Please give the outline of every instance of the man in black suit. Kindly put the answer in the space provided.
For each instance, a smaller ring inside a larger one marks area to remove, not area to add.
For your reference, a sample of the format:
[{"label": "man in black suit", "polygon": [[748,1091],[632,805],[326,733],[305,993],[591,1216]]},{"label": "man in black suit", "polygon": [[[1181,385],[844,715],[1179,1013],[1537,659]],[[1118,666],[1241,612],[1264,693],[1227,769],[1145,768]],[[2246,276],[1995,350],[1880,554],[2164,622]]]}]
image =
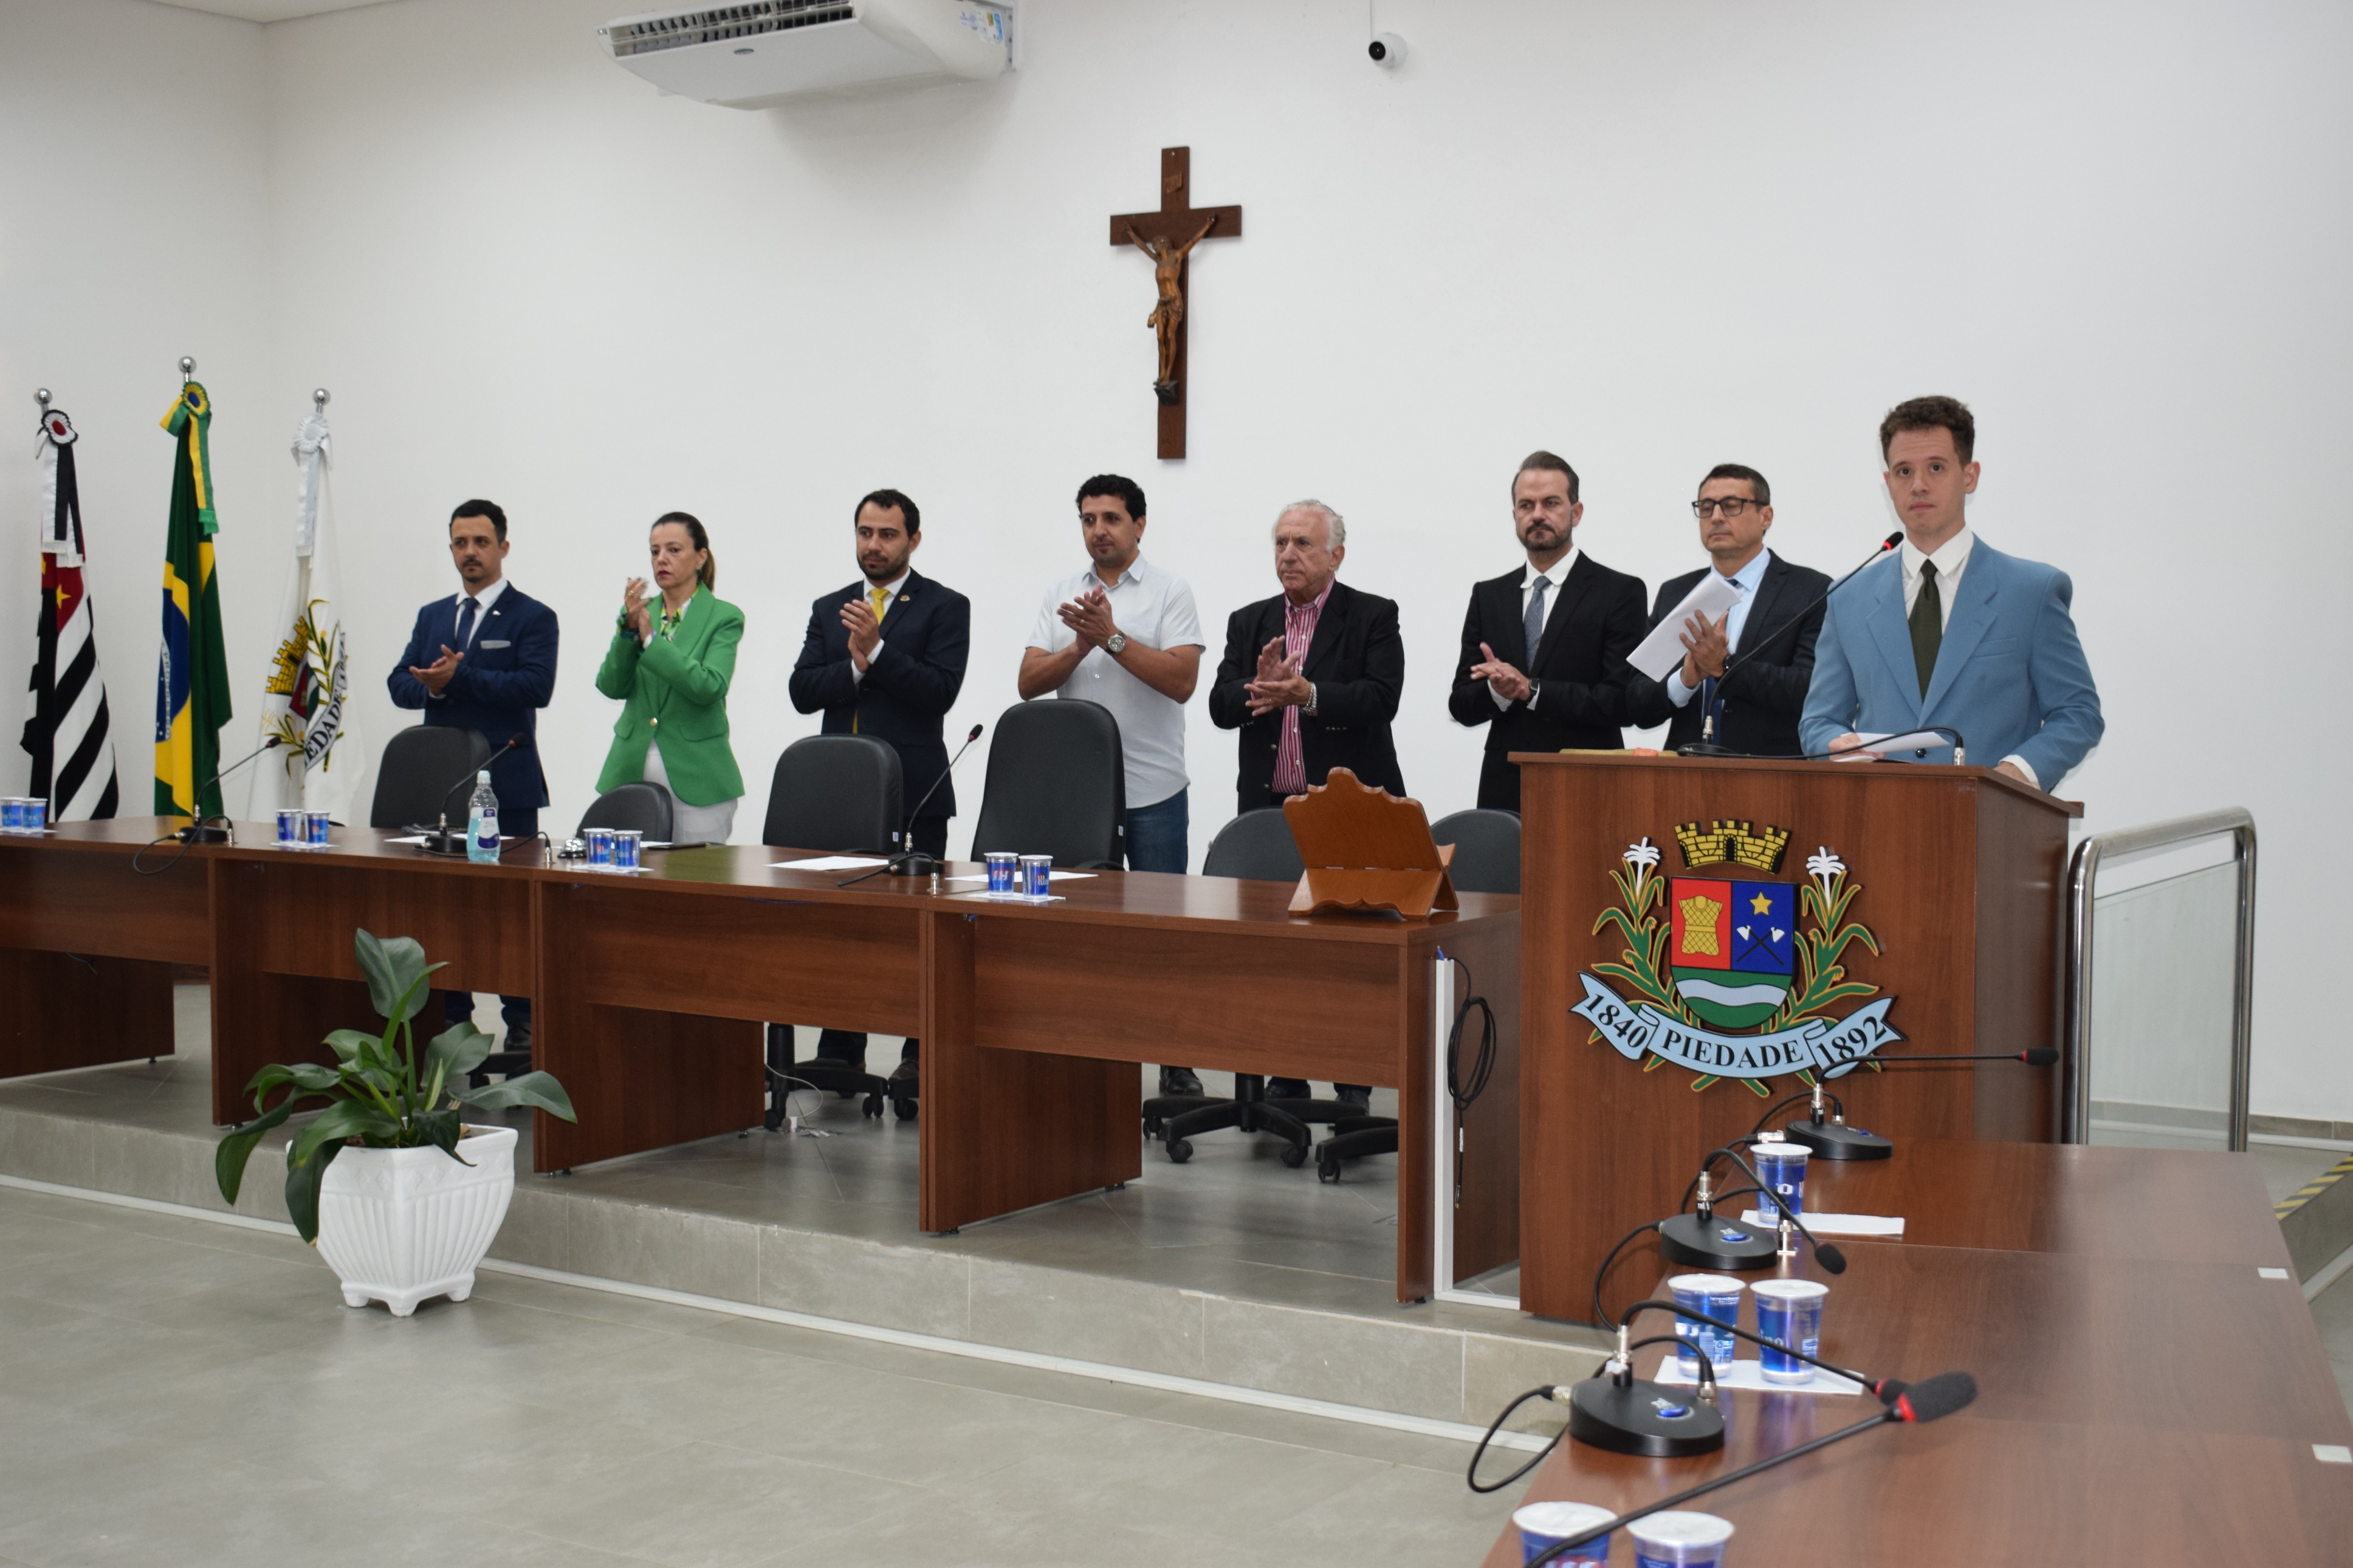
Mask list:
[{"label": "man in black suit", "polygon": [[[862,580],[815,601],[800,656],[788,682],[791,700],[799,712],[823,711],[822,732],[868,734],[890,743],[902,759],[903,809],[923,811],[905,823],[903,847],[943,858],[955,803],[943,721],[960,691],[967,659],[971,605],[965,596],[913,571],[910,559],[921,542],[920,509],[903,493],[886,488],[864,496],[854,511],[854,539]],[[817,1053],[820,1059],[862,1065],[867,1041],[863,1034],[823,1030]],[[917,1073],[918,1042],[909,1038],[892,1082],[912,1095]]]},{"label": "man in black suit", "polygon": [[1474,585],[1449,706],[1459,723],[1489,726],[1478,795],[1479,807],[1518,811],[1521,782],[1509,752],[1620,748],[1628,657],[1645,633],[1644,586],[1639,578],[1601,566],[1575,545],[1574,531],[1582,517],[1577,476],[1565,460],[1545,450],[1525,458],[1513,483],[1514,528],[1527,557],[1524,567]]},{"label": "man in black suit", "polygon": [[[496,502],[469,499],[454,509],[448,529],[448,549],[462,586],[458,594],[426,605],[417,615],[409,643],[386,679],[396,706],[423,711],[423,723],[479,731],[498,751],[490,767],[503,835],[524,837],[538,832],[538,813],[549,801],[534,734],[537,711],[551,702],[555,682],[559,637],[557,615],[503,579],[503,565],[510,550],[507,516]],[[532,1041],[532,999],[501,996],[506,1052],[527,1052]],[[447,992],[444,1016],[450,1024],[470,1016],[474,1001],[468,993]]]},{"label": "man in black suit", "polygon": [[1285,508],[1273,527],[1275,566],[1283,592],[1235,611],[1229,618],[1224,654],[1208,699],[1210,717],[1219,727],[1240,731],[1237,812],[1277,806],[1338,768],[1349,768],[1361,782],[1402,796],[1406,793],[1390,733],[1405,670],[1397,603],[1353,589],[1335,579],[1345,554],[1345,521],[1321,501],[1305,500]]},{"label": "man in black suit", "polygon": [[[1713,744],[1731,752],[1755,755],[1798,755],[1802,752],[1799,733],[1824,614],[1825,574],[1786,562],[1763,542],[1774,517],[1766,477],[1744,465],[1721,464],[1710,471],[1693,505],[1712,565],[1662,584],[1649,623],[1655,629],[1713,570],[1739,597],[1712,623],[1706,616],[1687,616],[1680,635],[1686,652],[1681,668],[1657,682],[1634,670],[1627,684],[1628,723],[1643,728],[1669,721],[1666,743],[1671,749],[1701,741],[1707,714],[1714,712]],[[1726,681],[1727,661],[1740,664]]]},{"label": "man in black suit", "polygon": [[[1406,794],[1390,732],[1405,672],[1397,603],[1347,587],[1335,578],[1345,555],[1345,521],[1326,504],[1308,499],[1283,509],[1272,528],[1276,572],[1283,592],[1235,611],[1229,618],[1224,655],[1209,695],[1209,713],[1218,727],[1239,730],[1238,813],[1270,807],[1322,784],[1334,768],[1349,768],[1359,781],[1401,797]],[[1266,1093],[1273,1099],[1304,1099],[1310,1090],[1303,1079],[1268,1079]],[[1369,1103],[1369,1086],[1338,1084],[1338,1098],[1361,1106]]]}]

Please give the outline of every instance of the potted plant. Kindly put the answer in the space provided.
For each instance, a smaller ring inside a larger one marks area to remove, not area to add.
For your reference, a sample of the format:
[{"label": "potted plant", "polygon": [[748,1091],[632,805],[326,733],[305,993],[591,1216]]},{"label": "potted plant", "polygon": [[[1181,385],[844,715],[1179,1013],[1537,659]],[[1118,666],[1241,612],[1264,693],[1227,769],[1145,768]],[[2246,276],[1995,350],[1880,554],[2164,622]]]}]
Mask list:
[{"label": "potted plant", "polygon": [[[347,1305],[382,1300],[396,1315],[409,1316],[419,1301],[442,1293],[462,1301],[471,1293],[475,1269],[505,1217],[514,1184],[514,1129],[464,1124],[460,1108],[485,1110],[524,1105],[576,1121],[565,1089],[545,1071],[532,1071],[494,1085],[470,1087],[470,1076],[488,1056],[492,1041],[468,1019],[417,1047],[413,1018],[431,995],[429,976],[446,964],[427,964],[420,943],[406,937],[385,942],[360,929],[355,951],[375,1009],[386,1021],[381,1034],[342,1028],[325,1037],[338,1062],[267,1066],[247,1085],[259,1116],[227,1132],[216,1152],[216,1179],[223,1196],[234,1205],[250,1156],[262,1137],[308,1100],[325,1100],[328,1107],[295,1135],[287,1151],[286,1204],[298,1232],[319,1249],[340,1279]],[[281,1089],[288,1090],[272,1107],[264,1103]]]}]

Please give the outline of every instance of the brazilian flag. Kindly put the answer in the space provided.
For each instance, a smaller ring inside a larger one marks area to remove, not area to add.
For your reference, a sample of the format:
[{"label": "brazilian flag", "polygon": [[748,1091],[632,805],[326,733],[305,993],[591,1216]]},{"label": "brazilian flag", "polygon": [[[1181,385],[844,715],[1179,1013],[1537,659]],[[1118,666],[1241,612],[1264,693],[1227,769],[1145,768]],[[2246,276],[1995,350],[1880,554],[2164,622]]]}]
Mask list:
[{"label": "brazilian flag", "polygon": [[[210,405],[203,385],[190,380],[160,424],[177,439],[163,581],[162,637],[157,681],[153,811],[160,816],[221,816],[222,801],[217,781],[219,728],[231,717],[231,697],[212,540],[217,527],[208,443]],[[206,784],[198,801],[198,784]]]}]

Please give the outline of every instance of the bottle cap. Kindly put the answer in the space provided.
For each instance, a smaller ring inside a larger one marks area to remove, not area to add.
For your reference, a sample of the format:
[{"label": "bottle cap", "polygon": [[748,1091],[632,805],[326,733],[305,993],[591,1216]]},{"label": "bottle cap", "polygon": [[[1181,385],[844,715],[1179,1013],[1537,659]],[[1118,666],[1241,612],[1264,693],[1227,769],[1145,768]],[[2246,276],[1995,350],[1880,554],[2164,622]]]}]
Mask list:
[{"label": "bottle cap", "polygon": [[491,775],[489,770],[485,769],[478,773],[478,783],[486,784],[491,782]]}]

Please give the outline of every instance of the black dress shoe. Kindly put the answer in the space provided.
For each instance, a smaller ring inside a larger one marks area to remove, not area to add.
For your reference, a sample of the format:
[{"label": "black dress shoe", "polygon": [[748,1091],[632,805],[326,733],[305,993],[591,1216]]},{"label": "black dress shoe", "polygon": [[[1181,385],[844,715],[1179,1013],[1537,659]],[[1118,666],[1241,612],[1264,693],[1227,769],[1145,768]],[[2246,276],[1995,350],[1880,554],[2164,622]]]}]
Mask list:
[{"label": "black dress shoe", "polygon": [[1366,1086],[1350,1085],[1335,1086],[1336,1099],[1339,1103],[1355,1108],[1360,1111],[1365,1111],[1369,1110],[1370,1089]]},{"label": "black dress shoe", "polygon": [[913,1098],[917,1095],[919,1088],[919,1064],[917,1058],[905,1058],[900,1062],[886,1080],[886,1088],[892,1095]]},{"label": "black dress shoe", "polygon": [[1163,1066],[1159,1071],[1159,1095],[1163,1097],[1205,1097],[1205,1089],[1197,1073],[1188,1068]]},{"label": "black dress shoe", "polygon": [[529,1022],[508,1026],[501,1049],[506,1052],[528,1054],[532,1047],[533,1032]]},{"label": "black dress shoe", "polygon": [[1309,1083],[1305,1080],[1284,1078],[1269,1078],[1265,1084],[1265,1098],[1271,1100],[1302,1100],[1311,1098]]}]

